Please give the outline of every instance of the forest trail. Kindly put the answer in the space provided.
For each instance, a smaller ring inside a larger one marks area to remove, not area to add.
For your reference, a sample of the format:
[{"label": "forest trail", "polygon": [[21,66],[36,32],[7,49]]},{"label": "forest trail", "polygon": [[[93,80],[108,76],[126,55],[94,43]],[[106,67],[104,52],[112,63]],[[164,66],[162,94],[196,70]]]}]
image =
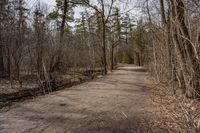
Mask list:
[{"label": "forest trail", "polygon": [[147,122],[149,117],[146,109],[148,106],[148,87],[145,83],[146,72],[141,72],[142,68],[131,65],[125,65],[118,68],[119,69],[105,77],[88,82],[47,95],[39,97],[35,99],[24,103],[5,112],[0,112],[0,133],[63,133],[136,133],[134,132],[142,133],[149,132],[149,130]]}]

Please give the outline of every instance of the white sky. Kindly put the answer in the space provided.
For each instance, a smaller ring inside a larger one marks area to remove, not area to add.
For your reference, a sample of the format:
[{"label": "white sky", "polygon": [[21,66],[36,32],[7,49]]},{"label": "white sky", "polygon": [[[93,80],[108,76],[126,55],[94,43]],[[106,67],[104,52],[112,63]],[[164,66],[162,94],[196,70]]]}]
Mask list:
[{"label": "white sky", "polygon": [[[127,3],[126,5],[125,2],[121,3],[116,3],[116,6],[120,8],[121,10],[121,12],[126,12],[128,10],[132,10],[128,13],[131,13],[131,16],[133,16],[137,18],[141,15],[139,15],[140,13],[139,9],[132,9],[135,7],[137,0],[120,0],[123,1],[129,1],[128,5]],[[26,0],[27,3],[30,8],[34,8],[34,7],[37,3],[39,1],[43,3],[47,4],[50,9],[50,10],[54,8],[53,7],[56,5],[56,1],[55,3],[56,0]],[[83,8],[78,7],[74,9],[75,14],[75,18],[81,17],[80,16],[80,12],[84,10]],[[90,0],[95,3],[96,0]]]}]

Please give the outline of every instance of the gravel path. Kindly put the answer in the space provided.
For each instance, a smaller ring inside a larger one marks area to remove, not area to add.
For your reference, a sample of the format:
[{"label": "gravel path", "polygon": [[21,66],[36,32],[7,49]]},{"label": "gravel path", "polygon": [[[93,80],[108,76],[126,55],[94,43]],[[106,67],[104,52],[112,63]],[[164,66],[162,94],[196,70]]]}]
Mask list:
[{"label": "gravel path", "polygon": [[128,65],[117,68],[119,69],[105,77],[88,82],[47,95],[39,97],[33,100],[23,103],[16,107],[10,109],[9,111],[0,113],[0,133],[70,133],[142,133],[151,132],[148,126],[149,117],[146,109],[148,106],[148,91],[149,89],[144,82],[145,72],[140,72],[141,68]]}]

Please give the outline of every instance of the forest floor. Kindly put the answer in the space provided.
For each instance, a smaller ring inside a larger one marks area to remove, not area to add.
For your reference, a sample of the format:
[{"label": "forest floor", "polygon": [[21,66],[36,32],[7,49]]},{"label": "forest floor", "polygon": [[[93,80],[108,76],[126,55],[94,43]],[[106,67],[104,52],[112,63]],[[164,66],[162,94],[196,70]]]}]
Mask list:
[{"label": "forest floor", "polygon": [[152,129],[152,113],[148,111],[152,108],[149,100],[150,86],[149,84],[145,83],[147,73],[143,71],[144,69],[140,67],[136,67],[132,65],[125,65],[120,67],[112,73],[104,77],[69,88],[49,94],[44,96],[40,96],[32,100],[24,101],[6,111],[5,110],[0,112],[0,133],[37,133],[41,132],[52,133],[119,133],[143,133],[160,132],[165,133],[164,129]]}]

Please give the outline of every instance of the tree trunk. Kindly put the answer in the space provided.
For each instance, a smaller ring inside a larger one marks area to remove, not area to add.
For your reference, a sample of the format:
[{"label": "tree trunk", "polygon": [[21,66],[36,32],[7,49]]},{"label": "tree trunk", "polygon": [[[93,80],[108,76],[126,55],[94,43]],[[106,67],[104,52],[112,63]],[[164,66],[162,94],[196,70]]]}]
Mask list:
[{"label": "tree trunk", "polygon": [[60,31],[60,42],[62,45],[63,41],[64,31],[66,20],[66,16],[67,10],[68,6],[67,8],[68,4],[68,1],[66,0],[64,0],[64,8],[62,20]]},{"label": "tree trunk", "polygon": [[114,70],[114,46],[112,44],[111,49],[111,71]]},{"label": "tree trunk", "polygon": [[107,64],[106,51],[106,25],[104,21],[105,21],[103,18],[103,28],[102,26],[103,30],[102,35],[102,39],[103,43],[102,41],[103,45],[103,57],[104,69],[104,73],[106,76],[107,72]]},{"label": "tree trunk", "polygon": [[138,63],[139,66],[141,66],[141,62],[140,53],[137,53]]},{"label": "tree trunk", "polygon": [[11,75],[11,58],[10,47],[10,43],[12,42],[9,42],[7,49],[8,54],[7,61],[7,74],[9,78]]},{"label": "tree trunk", "polygon": [[0,44],[0,78],[4,77],[4,73],[5,75],[4,70],[4,66],[3,53],[3,44]]},{"label": "tree trunk", "polygon": [[[170,43],[170,11],[168,11],[168,13],[166,16],[165,11],[165,7],[164,0],[160,0],[160,8],[161,20],[164,31],[163,35],[165,40],[164,43],[164,45],[167,51],[166,50],[167,55],[166,66],[169,71],[172,71],[173,67],[172,69],[173,60],[172,57],[173,59],[172,54],[172,47]],[[171,73],[166,74],[168,75],[162,75],[167,78],[171,78]],[[167,9],[169,10],[170,10],[171,9]]]},{"label": "tree trunk", "polygon": [[17,80],[20,80],[20,66],[18,62],[16,65],[17,76]]},{"label": "tree trunk", "polygon": [[66,21],[66,16],[68,8],[68,0],[64,0],[64,6],[63,4],[64,7],[62,19],[60,30],[60,45],[58,50],[58,54],[56,62],[53,67],[54,68],[58,69],[59,71],[59,66],[61,62],[62,54],[62,49],[63,43],[64,33]]},{"label": "tree trunk", "polygon": [[38,74],[41,79],[42,75],[41,72],[42,70],[42,57],[40,56],[42,56],[40,52],[40,49],[38,52],[37,62],[37,66]]},{"label": "tree trunk", "polygon": [[167,21],[166,23],[166,18],[164,4],[164,0],[160,0],[160,11],[162,23],[162,24],[165,28]]}]

